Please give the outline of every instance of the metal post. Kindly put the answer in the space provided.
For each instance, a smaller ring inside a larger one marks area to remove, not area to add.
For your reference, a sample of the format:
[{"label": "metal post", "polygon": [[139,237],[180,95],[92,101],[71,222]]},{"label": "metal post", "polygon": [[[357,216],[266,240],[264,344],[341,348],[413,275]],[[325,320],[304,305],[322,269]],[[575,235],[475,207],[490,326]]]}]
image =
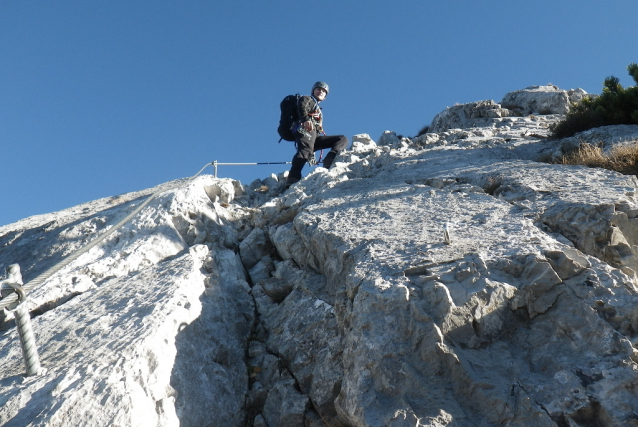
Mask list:
[{"label": "metal post", "polygon": [[217,160],[215,160],[213,161],[214,171],[214,178],[217,178],[217,167],[218,163]]},{"label": "metal post", "polygon": [[[26,294],[22,286],[23,282],[19,264],[12,264],[7,269],[7,278],[0,281],[0,288],[6,285],[8,290],[12,290],[17,294],[18,298],[17,304],[12,304],[6,309],[14,310],[14,314],[21,347],[26,367],[26,376],[38,375],[44,372],[41,366],[38,354],[29,311],[25,302]],[[1,296],[4,297],[4,291]]]},{"label": "metal post", "polygon": [[39,375],[42,370],[37,349],[30,316],[26,303],[20,303],[14,312],[16,324],[26,368],[26,376],[30,376]]}]

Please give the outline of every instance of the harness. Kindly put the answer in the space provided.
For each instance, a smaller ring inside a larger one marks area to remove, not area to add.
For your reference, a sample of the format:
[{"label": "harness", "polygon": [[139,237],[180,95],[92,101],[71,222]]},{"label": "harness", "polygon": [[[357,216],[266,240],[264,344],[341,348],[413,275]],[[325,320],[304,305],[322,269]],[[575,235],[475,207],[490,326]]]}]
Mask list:
[{"label": "harness", "polygon": [[[325,136],[326,135],[323,129],[322,123],[323,119],[322,111],[316,98],[312,95],[310,95],[315,104],[314,103],[314,108],[310,114],[310,119],[314,126],[316,130]],[[305,133],[305,129],[303,129],[301,121],[302,119],[300,118],[293,126],[293,133],[298,132]],[[317,161],[313,154],[313,157],[307,162],[312,166],[314,166],[321,162],[323,155],[323,148]],[[295,148],[298,149],[297,143],[295,140]],[[297,114],[300,116],[301,117],[301,114]]]},{"label": "harness", "polygon": [[317,128],[318,126],[318,131],[322,133],[325,137],[325,132],[323,131],[322,120],[323,122],[323,117],[321,108],[319,107],[319,103],[314,96],[311,95],[311,98],[314,100],[315,104],[315,108],[311,114],[310,114],[315,123],[314,123]]}]

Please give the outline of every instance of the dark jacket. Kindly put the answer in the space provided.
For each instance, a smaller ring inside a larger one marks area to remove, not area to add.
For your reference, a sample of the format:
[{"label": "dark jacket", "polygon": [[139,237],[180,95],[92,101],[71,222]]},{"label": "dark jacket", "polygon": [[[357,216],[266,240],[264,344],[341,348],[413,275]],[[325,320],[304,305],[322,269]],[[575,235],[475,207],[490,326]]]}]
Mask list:
[{"label": "dark jacket", "polygon": [[309,120],[313,123],[317,132],[323,133],[323,128],[322,124],[323,120],[321,108],[315,98],[311,96],[300,96],[298,103],[299,123],[305,122]]}]

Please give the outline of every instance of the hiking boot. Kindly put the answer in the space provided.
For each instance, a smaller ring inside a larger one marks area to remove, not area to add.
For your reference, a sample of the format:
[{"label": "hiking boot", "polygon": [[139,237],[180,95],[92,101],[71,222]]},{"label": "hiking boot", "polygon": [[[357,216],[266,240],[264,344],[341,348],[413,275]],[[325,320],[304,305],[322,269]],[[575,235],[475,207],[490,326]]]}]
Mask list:
[{"label": "hiking boot", "polygon": [[300,181],[301,179],[302,178],[293,177],[289,175],[286,179],[286,183],[287,185],[291,185],[296,183]]},{"label": "hiking boot", "polygon": [[290,186],[300,181],[302,179],[300,178],[293,177],[289,175],[288,175],[286,179],[285,183],[283,187],[283,191],[287,190]]},{"label": "hiking boot", "polygon": [[337,153],[330,151],[326,156],[323,162],[323,167],[327,169],[330,169],[337,155]]}]

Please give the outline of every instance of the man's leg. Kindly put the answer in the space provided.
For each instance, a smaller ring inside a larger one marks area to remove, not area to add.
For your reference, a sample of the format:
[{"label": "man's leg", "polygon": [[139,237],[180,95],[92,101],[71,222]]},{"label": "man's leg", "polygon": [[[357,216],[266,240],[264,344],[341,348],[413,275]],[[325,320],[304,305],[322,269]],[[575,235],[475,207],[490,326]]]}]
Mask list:
[{"label": "man's leg", "polygon": [[297,182],[302,178],[302,170],[306,163],[314,154],[314,148],[316,136],[316,131],[312,131],[304,134],[299,134],[296,140],[297,150],[292,160],[292,165],[288,175],[287,182],[289,185]]},{"label": "man's leg", "polygon": [[325,149],[330,148],[331,150],[326,156],[323,162],[323,167],[329,169],[332,165],[335,159],[339,152],[346,148],[348,144],[348,138],[342,135],[338,135],[334,136],[317,136],[314,146],[315,150]]}]

